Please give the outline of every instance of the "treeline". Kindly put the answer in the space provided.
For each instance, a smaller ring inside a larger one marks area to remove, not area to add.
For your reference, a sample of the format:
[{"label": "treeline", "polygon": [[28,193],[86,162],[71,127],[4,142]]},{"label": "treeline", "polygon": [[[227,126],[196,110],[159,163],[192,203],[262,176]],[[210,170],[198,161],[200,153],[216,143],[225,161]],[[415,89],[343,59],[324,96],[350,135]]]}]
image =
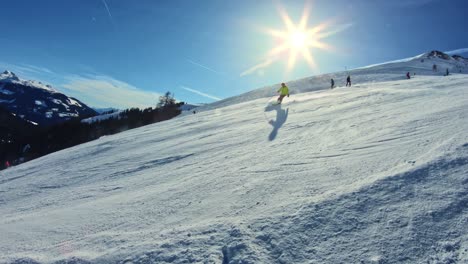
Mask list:
[{"label": "treeline", "polygon": [[20,137],[12,135],[17,133],[9,131],[0,142],[0,169],[4,169],[7,165],[15,165],[67,148],[100,138],[102,136],[115,134],[120,132],[173,118],[181,113],[179,109],[184,103],[176,103],[169,91],[165,96],[161,96],[158,104],[156,108],[147,108],[145,109],[133,108],[125,110],[114,116],[104,120],[96,121],[89,123],[84,123],[79,119],[73,119],[63,123],[46,128],[38,129],[28,136],[23,135]]}]

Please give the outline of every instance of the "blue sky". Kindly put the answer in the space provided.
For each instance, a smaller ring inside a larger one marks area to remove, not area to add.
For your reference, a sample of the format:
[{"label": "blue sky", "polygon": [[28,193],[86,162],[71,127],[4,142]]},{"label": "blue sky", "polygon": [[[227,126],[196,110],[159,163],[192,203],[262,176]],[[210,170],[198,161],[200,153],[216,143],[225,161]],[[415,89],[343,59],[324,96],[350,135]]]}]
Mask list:
[{"label": "blue sky", "polygon": [[[229,1],[217,0],[86,0],[74,1],[52,0],[16,0],[1,2],[0,31],[0,70],[7,69],[13,71],[22,78],[39,80],[94,107],[138,107],[155,106],[159,95],[167,91],[173,92],[178,100],[194,103],[208,103],[272,84],[304,77],[413,56],[432,49],[451,50],[468,47],[464,18],[468,3],[464,0],[403,0],[397,1],[375,0],[258,1],[244,0]],[[284,10],[294,23],[299,23],[305,6],[310,6],[308,29],[327,22],[324,33],[334,33],[320,40],[334,49],[325,50],[311,46],[310,51],[317,67],[312,68],[300,55],[291,70],[287,70],[288,58],[286,53],[270,61],[268,52],[278,45],[278,40],[262,31],[262,27],[284,31],[285,25],[278,10]]]}]

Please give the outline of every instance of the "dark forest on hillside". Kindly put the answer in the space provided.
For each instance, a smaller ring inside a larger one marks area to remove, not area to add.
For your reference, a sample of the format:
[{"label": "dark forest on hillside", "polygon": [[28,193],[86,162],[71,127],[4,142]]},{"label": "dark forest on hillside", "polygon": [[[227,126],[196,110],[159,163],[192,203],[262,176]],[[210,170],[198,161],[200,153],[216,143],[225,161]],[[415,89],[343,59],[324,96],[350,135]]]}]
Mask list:
[{"label": "dark forest on hillside", "polygon": [[84,123],[79,119],[73,119],[63,123],[49,127],[37,127],[13,115],[4,109],[0,109],[0,169],[7,168],[7,163],[10,165],[16,165],[63,149],[94,140],[106,135],[110,135],[146,125],[171,119],[181,113],[179,107],[185,103],[176,103],[174,99],[169,92],[162,96],[156,108],[147,108],[145,109],[133,108],[122,111],[118,116],[104,120],[89,123]]}]

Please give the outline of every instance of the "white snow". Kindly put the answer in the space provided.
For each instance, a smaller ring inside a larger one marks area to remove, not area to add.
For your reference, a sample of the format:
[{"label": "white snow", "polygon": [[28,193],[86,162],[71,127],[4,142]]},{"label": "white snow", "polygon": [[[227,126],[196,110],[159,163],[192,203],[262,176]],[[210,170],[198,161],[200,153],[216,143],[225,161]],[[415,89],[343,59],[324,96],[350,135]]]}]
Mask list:
[{"label": "white snow", "polygon": [[52,102],[56,104],[63,104],[63,102],[61,100],[57,99],[51,99]]},{"label": "white snow", "polygon": [[49,85],[47,85],[37,81],[29,80],[24,80],[19,78],[13,73],[9,71],[4,71],[6,72],[0,73],[0,82],[4,82],[20,84],[23,85],[40,89],[43,89],[52,92],[58,92]]},{"label": "white snow", "polygon": [[51,98],[51,101],[56,104],[60,104],[65,107],[66,111],[67,109],[68,111],[70,106],[64,103],[59,99],[57,99]]},{"label": "white snow", "polygon": [[81,120],[82,123],[88,123],[88,124],[105,120],[112,118],[120,118],[121,110],[118,110],[118,111],[111,113],[107,114],[103,114],[96,116],[88,118]]},{"label": "white snow", "polygon": [[10,104],[16,101],[16,99],[6,100],[4,100],[0,99],[0,103],[6,103]]},{"label": "white snow", "polygon": [[0,93],[7,95],[11,95],[15,93],[9,90],[5,89],[4,90],[4,85],[2,84],[0,84]]},{"label": "white snow", "polygon": [[25,120],[28,122],[32,124],[37,126],[39,124],[37,123],[29,120]]},{"label": "white snow", "polygon": [[200,106],[200,105],[189,104],[185,104],[183,105],[178,108],[182,111],[192,111],[196,108]]},{"label": "white snow", "polygon": [[211,105],[200,107],[202,111],[107,137],[58,152],[0,172],[0,263],[26,258],[46,263],[68,259],[76,263],[236,263],[468,263],[468,75],[434,76],[418,76],[410,80],[403,80],[391,69],[383,74],[377,66],[377,73],[370,69],[354,72],[355,79],[360,80],[358,87],[317,90],[330,75],[289,82],[293,94],[278,107],[267,106],[275,89],[261,89]]},{"label": "white snow", "polygon": [[57,114],[61,117],[79,117],[79,114],[77,113],[65,113],[61,112],[63,113],[59,113]]},{"label": "white snow", "polygon": [[[346,77],[350,74],[353,87],[358,87],[362,84],[374,83],[386,81],[405,80],[406,73],[410,72],[412,77],[415,73],[417,78],[421,75],[425,75],[442,76],[446,73],[446,69],[449,69],[450,73],[468,73],[468,64],[464,64],[453,60],[445,60],[438,58],[426,58],[426,54],[422,54],[411,58],[381,64],[377,64],[372,67],[363,67],[343,72],[339,72],[309,77],[297,80],[287,81],[286,83],[290,90],[291,94],[295,94],[321,90],[329,88],[331,78],[335,79],[335,85],[339,87],[344,87],[346,83]],[[251,91],[243,94],[215,102],[211,104],[197,107],[197,112],[246,102],[255,99],[270,97],[276,94],[276,90],[280,87],[280,83]],[[437,72],[432,72],[432,67],[435,63],[438,68]]]},{"label": "white snow", "polygon": [[46,103],[43,101],[39,100],[35,100],[35,104],[39,106],[47,107]]},{"label": "white snow", "polygon": [[80,107],[81,107],[81,104],[77,103],[79,102],[71,98],[67,98],[69,99],[67,100],[69,104],[70,105],[74,105]]},{"label": "white snow", "polygon": [[421,58],[425,57],[426,53],[424,53],[416,56],[403,59],[395,60],[382,63],[374,64],[369,65],[367,66],[356,68],[357,69],[365,69],[372,68],[376,66],[384,66],[382,65],[388,66],[388,64],[400,63],[404,62],[408,62],[416,60],[420,60]]},{"label": "white snow", "polygon": [[28,81],[22,81],[22,84],[28,86],[43,89],[48,91],[57,93],[58,92],[49,85],[44,84],[41,82],[36,81],[32,80]]}]

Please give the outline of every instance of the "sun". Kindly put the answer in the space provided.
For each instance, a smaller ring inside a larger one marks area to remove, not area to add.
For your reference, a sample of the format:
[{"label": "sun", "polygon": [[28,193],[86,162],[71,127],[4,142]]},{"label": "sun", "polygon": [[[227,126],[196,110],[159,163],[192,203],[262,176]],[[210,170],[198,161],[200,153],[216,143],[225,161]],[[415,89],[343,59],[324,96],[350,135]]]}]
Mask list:
[{"label": "sun", "polygon": [[[312,70],[316,70],[318,67],[312,54],[312,49],[315,53],[317,50],[336,51],[332,46],[324,42],[323,39],[327,38],[347,29],[353,25],[352,23],[337,25],[333,25],[332,20],[318,24],[312,27],[308,26],[309,14],[309,7],[307,4],[298,23],[294,23],[286,11],[282,7],[278,6],[278,10],[285,27],[281,30],[256,26],[261,32],[274,37],[275,46],[264,56],[263,61],[249,68],[241,73],[240,76],[245,76],[253,73],[262,71],[262,77],[264,72],[263,69],[278,61],[287,61],[286,76],[292,71],[297,61],[302,58],[309,66]],[[333,28],[331,31],[329,28]]]},{"label": "sun", "polygon": [[327,28],[327,24],[325,22],[314,27],[308,27],[309,8],[305,7],[303,13],[303,14],[298,24],[294,24],[290,17],[284,9],[278,7],[279,13],[285,26],[286,30],[282,30],[266,29],[266,32],[277,39],[280,44],[273,48],[268,54],[269,58],[276,58],[283,54],[288,53],[287,72],[291,71],[299,58],[305,60],[312,69],[316,69],[317,66],[311,52],[311,49],[316,48],[324,50],[330,50],[332,47],[320,40],[330,34],[323,34],[323,31]]},{"label": "sun", "polygon": [[307,36],[305,32],[302,32],[298,31],[292,33],[289,38],[290,40],[290,46],[297,49],[301,49],[307,46]]}]

